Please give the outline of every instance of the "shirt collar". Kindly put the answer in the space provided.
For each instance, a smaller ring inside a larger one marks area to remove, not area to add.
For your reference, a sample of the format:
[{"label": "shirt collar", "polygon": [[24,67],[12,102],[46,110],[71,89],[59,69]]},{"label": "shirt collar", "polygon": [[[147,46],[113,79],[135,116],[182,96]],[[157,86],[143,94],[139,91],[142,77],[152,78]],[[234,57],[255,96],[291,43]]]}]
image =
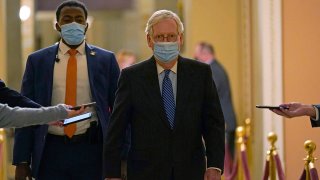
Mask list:
[{"label": "shirt collar", "polygon": [[[156,63],[158,75],[161,74],[164,70],[164,68],[157,63]],[[170,69],[173,73],[177,74],[177,67],[178,61],[176,61],[175,65]]]},{"label": "shirt collar", "polygon": [[[62,42],[64,41],[60,40],[59,46],[59,50],[63,53],[61,54],[67,54],[68,52],[71,48],[69,47],[64,43]],[[83,41],[80,46],[76,49],[80,55],[86,54],[85,53],[85,41]]]}]

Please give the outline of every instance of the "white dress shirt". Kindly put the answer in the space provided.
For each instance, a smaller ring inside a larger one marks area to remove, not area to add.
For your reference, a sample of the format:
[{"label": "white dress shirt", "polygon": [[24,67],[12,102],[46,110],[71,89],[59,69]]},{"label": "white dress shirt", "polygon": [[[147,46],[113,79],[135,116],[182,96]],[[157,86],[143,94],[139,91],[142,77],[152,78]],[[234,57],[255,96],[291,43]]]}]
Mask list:
[{"label": "white dress shirt", "polygon": [[[173,91],[175,101],[176,103],[177,81],[177,66],[178,62],[176,62],[174,66],[170,69],[172,71],[169,74],[169,79],[171,80]],[[161,96],[162,94],[162,83],[165,75],[164,70],[164,68],[157,63],[156,62],[157,68],[158,77],[160,90]]]},{"label": "white dress shirt", "polygon": [[[67,67],[68,61],[70,56],[68,52],[70,48],[60,40],[58,53],[58,57],[60,61],[55,63],[54,70],[53,78],[52,97],[52,105],[60,104],[65,102],[66,77]],[[77,64],[77,95],[76,104],[79,105],[87,103],[92,102],[92,98],[89,81],[87,62],[86,54],[85,49],[85,41],[77,49],[78,53],[76,54]],[[76,123],[77,127],[75,134],[76,135],[85,133],[90,126],[90,121],[97,121],[97,117],[96,112],[94,108],[87,108],[87,111],[92,111],[92,116],[90,120],[83,121]],[[48,133],[56,135],[65,135],[63,127],[55,126],[50,125],[48,131]]]}]

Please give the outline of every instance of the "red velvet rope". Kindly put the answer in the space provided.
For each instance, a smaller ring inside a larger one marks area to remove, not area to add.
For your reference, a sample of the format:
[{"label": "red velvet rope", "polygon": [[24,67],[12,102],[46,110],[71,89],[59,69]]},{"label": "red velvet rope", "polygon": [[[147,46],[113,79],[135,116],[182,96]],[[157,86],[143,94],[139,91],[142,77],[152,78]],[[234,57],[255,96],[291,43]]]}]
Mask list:
[{"label": "red velvet rope", "polygon": [[319,180],[318,175],[316,168],[312,168],[308,171],[310,172],[310,176],[311,180]]},{"label": "red velvet rope", "polygon": [[246,150],[242,150],[244,151],[241,151],[241,155],[243,168],[245,177],[246,180],[250,180],[251,178],[250,179],[250,174],[249,170],[248,161],[247,157]]},{"label": "red velvet rope", "polygon": [[306,180],[306,173],[305,169],[304,169],[300,177],[300,180]]},{"label": "red velvet rope", "polygon": [[276,163],[276,167],[278,175],[279,180],[285,180],[285,177],[284,172],[282,168],[281,162],[278,154],[274,155],[273,157]]},{"label": "red velvet rope", "polygon": [[230,174],[226,174],[225,176],[225,180],[234,180],[237,174],[238,168],[238,160],[235,156],[235,160],[234,160],[232,169]]},{"label": "red velvet rope", "polygon": [[230,175],[232,172],[232,168],[233,164],[231,154],[229,150],[228,143],[225,144],[225,148],[226,152],[225,150],[224,166],[224,172],[225,176],[230,176]]},{"label": "red velvet rope", "polygon": [[266,159],[264,171],[263,180],[268,180],[269,174],[269,166],[270,162],[267,160]]}]

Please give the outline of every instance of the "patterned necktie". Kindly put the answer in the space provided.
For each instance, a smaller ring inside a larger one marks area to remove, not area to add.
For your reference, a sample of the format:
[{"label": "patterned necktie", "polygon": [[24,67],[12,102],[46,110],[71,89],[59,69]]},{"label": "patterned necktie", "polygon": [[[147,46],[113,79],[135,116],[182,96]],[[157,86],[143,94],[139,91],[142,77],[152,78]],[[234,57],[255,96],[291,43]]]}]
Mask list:
[{"label": "patterned necktie", "polygon": [[168,120],[171,127],[172,130],[174,126],[175,112],[175,103],[173,90],[172,83],[169,77],[169,74],[171,70],[165,70],[165,76],[163,80],[162,87],[162,98],[166,115]]},{"label": "patterned necktie", "polygon": [[[77,89],[77,62],[76,58],[77,50],[73,49],[70,49],[68,52],[70,55],[67,66],[66,83],[65,102],[65,104],[69,105],[74,106],[76,105]],[[76,131],[76,123],[74,123],[64,127],[64,132],[69,138],[73,138],[72,137]]]}]

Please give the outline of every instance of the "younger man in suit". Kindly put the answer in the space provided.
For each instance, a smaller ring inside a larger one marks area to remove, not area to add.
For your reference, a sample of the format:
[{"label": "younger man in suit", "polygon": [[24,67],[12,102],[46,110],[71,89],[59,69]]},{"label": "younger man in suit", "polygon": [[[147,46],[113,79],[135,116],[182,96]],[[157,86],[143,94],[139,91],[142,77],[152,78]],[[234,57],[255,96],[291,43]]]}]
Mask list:
[{"label": "younger man in suit", "polygon": [[[119,151],[129,123],[131,127],[131,145],[128,156],[127,171],[129,180],[184,180],[188,179],[197,180],[220,180],[223,169],[224,155],[224,120],[217,92],[211,74],[210,67],[205,64],[179,56],[181,46],[183,42],[183,25],[176,13],[166,10],[161,10],[154,13],[150,18],[147,24],[146,30],[148,45],[153,51],[153,56],[148,60],[123,69],[119,80],[115,103],[104,144],[104,159],[105,167],[104,172],[107,180],[120,180],[120,168],[121,157]],[[205,142],[206,150],[202,141],[202,136]]]},{"label": "younger man in suit", "polygon": [[43,106],[48,106],[63,103],[70,105],[77,105],[94,101],[96,102],[96,108],[88,109],[94,113],[90,121],[84,121],[67,127],[51,126],[44,125],[17,129],[15,134],[14,157],[13,164],[17,166],[16,171],[16,179],[24,179],[31,176],[30,171],[31,164],[32,176],[40,180],[68,180],[72,179],[83,180],[93,179],[97,180],[102,178],[102,140],[105,136],[110,112],[113,108],[113,105],[119,72],[119,70],[115,57],[113,53],[89,44],[85,40],[85,34],[88,27],[87,18],[88,14],[87,9],[83,3],[74,0],[61,2],[56,11],[56,29],[61,34],[61,39],[59,43],[43,49],[31,54],[28,58],[22,86],[22,94]]}]

